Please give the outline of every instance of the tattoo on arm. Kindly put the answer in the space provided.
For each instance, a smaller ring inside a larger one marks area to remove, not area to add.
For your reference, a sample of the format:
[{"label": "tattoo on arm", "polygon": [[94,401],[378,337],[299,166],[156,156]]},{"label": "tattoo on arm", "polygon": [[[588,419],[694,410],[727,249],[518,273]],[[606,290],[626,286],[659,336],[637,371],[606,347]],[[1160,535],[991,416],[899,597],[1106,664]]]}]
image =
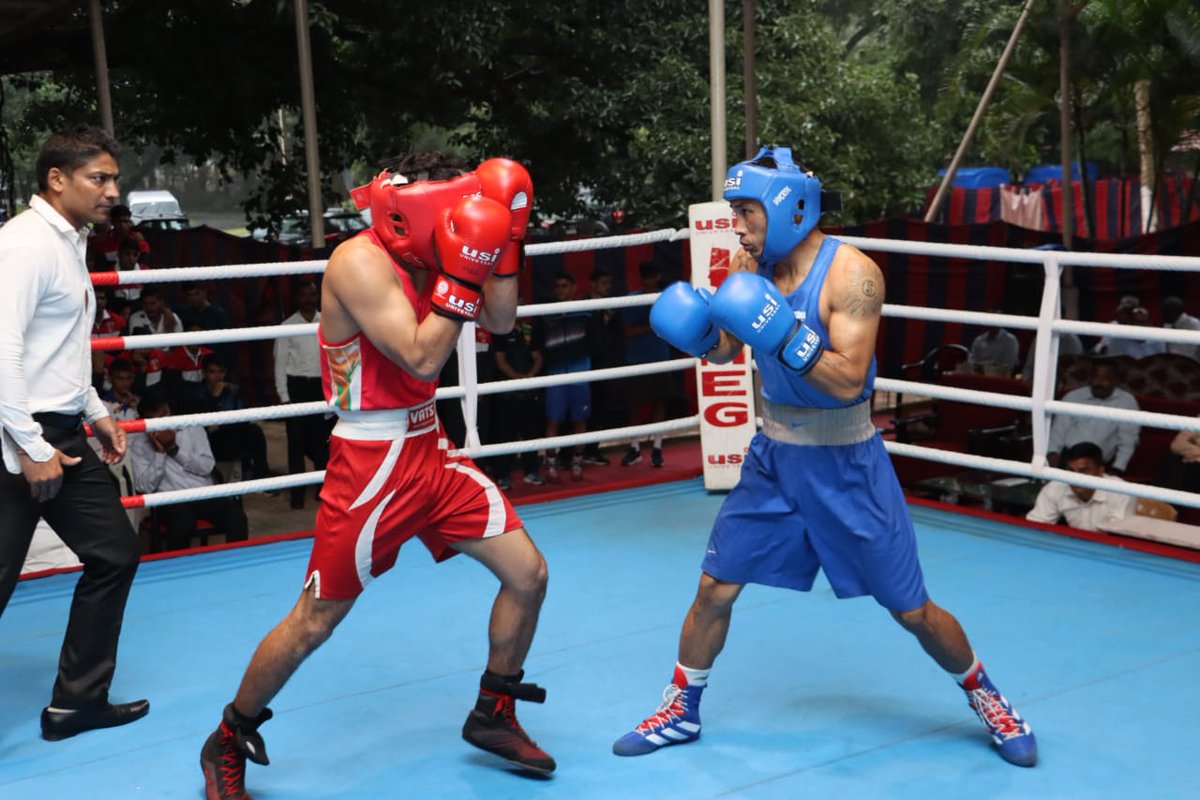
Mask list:
[{"label": "tattoo on arm", "polygon": [[864,269],[852,278],[847,296],[847,309],[851,316],[869,318],[880,314],[883,303],[882,283],[874,272]]}]

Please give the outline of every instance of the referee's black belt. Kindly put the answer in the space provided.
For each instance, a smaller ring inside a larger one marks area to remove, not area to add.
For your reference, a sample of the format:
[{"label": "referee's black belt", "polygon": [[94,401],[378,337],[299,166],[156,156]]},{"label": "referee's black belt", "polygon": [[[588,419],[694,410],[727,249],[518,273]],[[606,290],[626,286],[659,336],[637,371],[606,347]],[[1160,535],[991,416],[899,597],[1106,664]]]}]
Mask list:
[{"label": "referee's black belt", "polygon": [[83,420],[83,413],[70,414],[57,412],[39,412],[32,415],[33,419],[45,427],[50,427],[58,429],[73,431],[78,429],[82,426]]}]

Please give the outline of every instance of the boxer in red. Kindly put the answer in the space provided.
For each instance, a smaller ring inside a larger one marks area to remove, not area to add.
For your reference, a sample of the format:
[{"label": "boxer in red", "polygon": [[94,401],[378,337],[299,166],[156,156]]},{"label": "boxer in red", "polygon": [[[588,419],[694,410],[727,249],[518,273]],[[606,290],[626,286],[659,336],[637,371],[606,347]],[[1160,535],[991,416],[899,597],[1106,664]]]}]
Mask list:
[{"label": "boxer in red", "polygon": [[543,702],[546,691],[522,680],[524,660],[534,633],[547,581],[547,565],[506,497],[469,458],[447,455],[452,447],[436,417],[434,395],[440,370],[454,349],[463,323],[476,320],[493,333],[511,331],[515,318],[520,251],[532,199],[532,183],[523,166],[504,159],[490,159],[468,174],[411,182],[399,172],[386,171],[353,194],[360,207],[371,207],[373,227],[335,249],[325,271],[320,337],[324,394],[337,415],[305,588],[293,609],[260,643],[220,724],[203,745],[201,760],[208,800],[245,800],[244,762],[269,763],[258,727],[272,716],[267,704],[308,656],[328,638],[369,581],[393,567],[402,543],[418,537],[438,562],[464,552],[491,570],[501,582],[489,624],[489,654],[476,705],[463,727],[463,739],[529,770],[550,773],[556,764],[524,731],[515,717],[515,699]]}]

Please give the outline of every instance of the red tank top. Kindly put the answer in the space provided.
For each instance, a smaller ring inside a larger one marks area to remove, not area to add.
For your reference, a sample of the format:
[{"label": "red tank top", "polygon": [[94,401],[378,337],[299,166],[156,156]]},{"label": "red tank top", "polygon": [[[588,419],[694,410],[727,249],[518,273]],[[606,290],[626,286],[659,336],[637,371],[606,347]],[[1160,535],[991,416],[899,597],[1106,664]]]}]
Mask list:
[{"label": "red tank top", "polygon": [[[386,357],[361,331],[343,342],[333,343],[326,341],[319,327],[318,338],[322,350],[321,369],[322,387],[326,401],[334,408],[351,411],[387,410],[416,406],[433,398],[438,382],[420,380]],[[435,281],[427,281],[426,290],[419,295],[409,273],[393,261],[393,265],[407,298],[414,308],[419,323],[431,312],[430,299]],[[373,244],[387,253],[373,229],[368,229],[357,235],[368,237]]]}]

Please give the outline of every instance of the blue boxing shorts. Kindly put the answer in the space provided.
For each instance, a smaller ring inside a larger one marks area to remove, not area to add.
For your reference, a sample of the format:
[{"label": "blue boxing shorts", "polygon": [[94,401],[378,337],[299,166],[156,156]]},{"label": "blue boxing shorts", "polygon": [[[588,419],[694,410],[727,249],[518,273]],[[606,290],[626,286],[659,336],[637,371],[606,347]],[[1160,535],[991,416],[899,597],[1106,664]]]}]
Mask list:
[{"label": "blue boxing shorts", "polygon": [[[559,423],[567,421],[585,422],[590,418],[591,402],[590,384],[584,382],[547,387],[545,394],[545,412],[548,421]],[[590,361],[584,360],[565,365],[560,365],[550,370],[549,375],[589,371]]]},{"label": "blue boxing shorts", "polygon": [[876,435],[852,445],[801,445],[773,440],[759,431],[751,442],[739,482],[726,498],[714,523],[702,569],[717,580],[734,583],[753,583],[805,591],[810,590],[821,567],[838,598],[870,595],[891,612],[917,609],[928,600],[917,552],[915,534],[905,499],[881,439]]}]

